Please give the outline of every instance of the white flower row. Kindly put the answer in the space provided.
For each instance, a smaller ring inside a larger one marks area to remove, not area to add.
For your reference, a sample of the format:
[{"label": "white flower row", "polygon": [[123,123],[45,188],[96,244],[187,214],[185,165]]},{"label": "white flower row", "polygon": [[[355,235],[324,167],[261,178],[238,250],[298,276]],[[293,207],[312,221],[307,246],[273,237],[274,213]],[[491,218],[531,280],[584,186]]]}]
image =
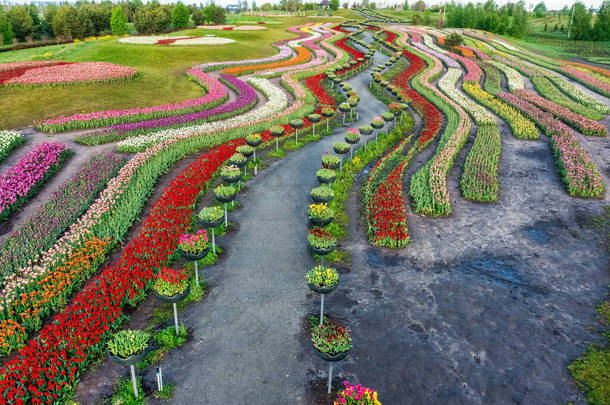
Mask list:
[{"label": "white flower row", "polygon": [[443,54],[447,54],[448,52],[444,49],[441,48],[436,45],[431,37],[431,36],[428,35],[421,32],[424,44],[430,48],[431,49]]},{"label": "white flower row", "polygon": [[578,87],[562,77],[554,73],[549,73],[546,77],[552,81],[558,87],[570,97],[578,101],[579,103],[587,105],[601,112],[606,114],[610,113],[610,106],[609,106],[586,93]]},{"label": "white flower row", "polygon": [[512,92],[516,90],[525,90],[525,85],[523,77],[518,71],[504,64],[493,60],[488,61],[495,66],[505,74],[507,78],[508,89]]},{"label": "white flower row", "polygon": [[10,150],[14,148],[16,143],[20,143],[23,139],[23,135],[18,131],[1,130],[0,133],[0,160],[8,154]]},{"label": "white flower row", "polygon": [[177,138],[182,138],[198,134],[210,133],[244,125],[245,124],[250,124],[278,113],[287,107],[288,101],[285,93],[268,80],[261,78],[253,77],[247,80],[252,85],[262,91],[269,100],[261,106],[244,114],[218,121],[210,122],[198,125],[163,130],[130,138],[120,142],[117,147],[118,150],[141,150],[168,139]]},{"label": "white flower row", "polygon": [[457,68],[449,68],[447,72],[438,82],[438,87],[451,99],[458,104],[472,116],[477,125],[496,125],[497,123],[493,115],[483,107],[466,96],[455,87],[462,74],[461,70]]},{"label": "white flower row", "polygon": [[119,38],[119,42],[133,44],[140,44],[151,45],[155,44],[159,41],[172,39],[177,40],[169,45],[218,45],[236,42],[234,40],[220,37],[209,37],[191,38],[187,36],[132,36],[132,37]]}]

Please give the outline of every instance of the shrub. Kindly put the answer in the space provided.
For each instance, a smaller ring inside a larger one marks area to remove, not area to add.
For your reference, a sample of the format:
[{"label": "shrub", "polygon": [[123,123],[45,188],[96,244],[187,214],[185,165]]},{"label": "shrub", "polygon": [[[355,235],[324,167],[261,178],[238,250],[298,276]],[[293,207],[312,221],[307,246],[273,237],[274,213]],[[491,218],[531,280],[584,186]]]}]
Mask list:
[{"label": "shrub", "polygon": [[172,23],[174,28],[178,29],[186,27],[188,25],[190,18],[189,10],[185,5],[179,2],[175,6],[172,11]]},{"label": "shrub", "polygon": [[123,13],[121,6],[117,6],[113,11],[110,22],[111,30],[113,35],[120,36],[127,35],[128,31],[127,26],[127,21]]},{"label": "shrub", "polygon": [[148,342],[151,336],[145,332],[137,330],[123,330],[114,334],[113,338],[108,343],[108,347],[111,354],[123,358],[127,358],[132,355],[141,354],[148,346]]}]

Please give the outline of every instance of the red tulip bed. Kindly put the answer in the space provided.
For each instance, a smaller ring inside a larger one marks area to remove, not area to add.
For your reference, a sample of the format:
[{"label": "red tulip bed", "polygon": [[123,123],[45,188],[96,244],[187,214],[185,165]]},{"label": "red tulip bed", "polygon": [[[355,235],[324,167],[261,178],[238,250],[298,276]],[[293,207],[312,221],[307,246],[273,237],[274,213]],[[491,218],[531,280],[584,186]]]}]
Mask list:
[{"label": "red tulip bed", "polygon": [[319,75],[311,76],[305,79],[305,84],[310,91],[314,94],[318,102],[318,106],[331,106],[331,107],[335,105],[335,101],[333,97],[327,93],[321,83],[328,76],[324,73],[320,73]]},{"label": "red tulip bed", "polygon": [[133,78],[137,73],[135,69],[128,67],[105,62],[59,62],[51,65],[22,67],[11,70],[6,70],[0,73],[0,85],[28,86],[47,85],[55,85],[81,83],[104,82],[109,82]]}]

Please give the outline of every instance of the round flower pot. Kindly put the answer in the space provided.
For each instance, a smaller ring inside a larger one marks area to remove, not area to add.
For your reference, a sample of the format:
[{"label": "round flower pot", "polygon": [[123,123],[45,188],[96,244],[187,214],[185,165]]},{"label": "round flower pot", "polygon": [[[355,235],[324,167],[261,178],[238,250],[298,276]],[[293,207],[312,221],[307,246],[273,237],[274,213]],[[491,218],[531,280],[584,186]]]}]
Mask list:
[{"label": "round flower pot", "polygon": [[352,145],[359,143],[360,140],[358,138],[358,140],[351,138],[347,139],[346,137],[345,142]]},{"label": "round flower pot", "polygon": [[222,217],[219,219],[214,221],[210,221],[199,219],[199,220],[202,225],[203,226],[207,228],[215,228],[219,226],[223,223],[224,218]]},{"label": "round flower pot", "polygon": [[155,292],[156,297],[160,299],[162,301],[169,303],[177,303],[181,301],[188,296],[188,295],[190,291],[190,284],[183,293],[179,294],[176,294],[170,297],[160,294],[156,291]]},{"label": "round flower pot", "polygon": [[338,287],[338,283],[336,283],[332,286],[329,287],[325,286],[320,287],[310,283],[307,284],[311,291],[313,291],[322,294],[327,294],[333,291]]},{"label": "round flower pot", "polygon": [[319,196],[312,194],[311,195],[311,196],[314,202],[319,203],[326,203],[332,201],[334,197],[332,196],[328,196],[322,197],[324,196]]},{"label": "round flower pot", "polygon": [[312,226],[316,226],[323,227],[331,223],[334,218],[322,219],[315,218],[309,217],[309,221],[311,225]]},{"label": "round flower pot", "polygon": [[331,169],[334,170],[338,168],[340,163],[337,163],[333,164],[326,164],[324,165]]},{"label": "round flower pot", "polygon": [[315,347],[315,345],[314,344],[314,348],[318,356],[325,361],[336,362],[344,359],[351,350],[351,348],[344,352],[333,355],[327,354],[329,353],[322,352]]},{"label": "round flower pot", "polygon": [[236,194],[234,194],[230,196],[216,196],[216,198],[219,202],[226,203],[230,202],[234,200],[236,196]]},{"label": "round flower pot", "polygon": [[319,176],[317,176],[318,181],[322,183],[327,183],[325,184],[331,183],[336,179],[336,175],[330,178],[326,178]]},{"label": "round flower pot", "polygon": [[262,139],[261,139],[254,141],[246,139],[246,143],[250,146],[252,147],[256,147],[258,146],[262,143]]},{"label": "round flower pot", "polygon": [[321,248],[317,248],[313,246],[309,245],[310,249],[314,252],[313,253],[324,256],[332,252],[336,249],[336,245],[333,246],[325,249]]},{"label": "round flower pot", "polygon": [[190,261],[198,261],[204,259],[207,255],[209,251],[209,245],[208,248],[200,253],[195,255],[187,253],[179,249],[182,256],[185,260]]},{"label": "round flower pot", "polygon": [[246,165],[247,164],[247,160],[244,160],[239,162],[231,161],[230,162],[231,164],[236,166],[240,168]]},{"label": "round flower pot", "polygon": [[235,176],[227,176],[223,175],[220,177],[224,180],[223,181],[230,183],[234,183],[241,179],[241,172],[239,175]]},{"label": "round flower pot", "polygon": [[110,359],[121,365],[128,366],[134,365],[144,360],[146,356],[149,352],[151,348],[150,343],[149,346],[143,351],[141,353],[132,355],[126,358],[122,358],[114,355],[107,349],[107,353]]}]

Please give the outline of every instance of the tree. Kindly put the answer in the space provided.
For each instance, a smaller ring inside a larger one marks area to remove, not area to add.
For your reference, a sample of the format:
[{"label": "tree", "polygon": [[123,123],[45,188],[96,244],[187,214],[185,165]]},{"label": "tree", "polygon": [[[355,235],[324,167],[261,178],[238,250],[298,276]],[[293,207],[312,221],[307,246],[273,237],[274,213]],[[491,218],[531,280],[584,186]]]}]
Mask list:
[{"label": "tree", "polygon": [[423,12],[426,8],[426,3],[422,0],[418,0],[412,7],[413,10]]},{"label": "tree", "polygon": [[412,24],[415,25],[421,25],[422,23],[422,18],[421,14],[417,13],[414,13],[412,19]]},{"label": "tree", "polygon": [[593,31],[594,39],[598,41],[606,41],[610,40],[610,0],[605,0],[602,4],[598,12]]},{"label": "tree", "polygon": [[403,10],[409,10],[409,5],[408,0],[405,0],[402,7]]},{"label": "tree", "polygon": [[56,37],[72,39],[77,38],[81,38],[84,36],[85,28],[82,22],[79,18],[77,10],[73,6],[67,5],[62,5],[58,9],[53,18],[52,25],[54,34]]},{"label": "tree", "polygon": [[370,2],[368,8],[372,10],[375,10],[376,8],[376,3],[374,2]]},{"label": "tree", "polygon": [[57,6],[51,3],[47,5],[43,13],[43,17],[41,21],[41,35],[54,36],[53,32],[52,23],[54,17],[57,11]]},{"label": "tree", "polygon": [[192,13],[192,17],[193,21],[196,26],[205,25],[206,23],[206,17],[202,9],[200,8],[195,8]]},{"label": "tree", "polygon": [[339,7],[339,0],[330,0],[330,6],[331,10],[336,11]]},{"label": "tree", "polygon": [[41,32],[40,19],[40,14],[38,9],[35,4],[31,3],[29,4],[28,10],[33,22],[32,36],[36,40],[40,39]]},{"label": "tree", "polygon": [[445,37],[445,45],[450,48],[461,45],[463,42],[463,37],[459,34],[455,32],[454,32],[446,36]]},{"label": "tree", "polygon": [[127,26],[127,20],[124,14],[121,6],[116,6],[112,14],[110,21],[111,30],[113,35],[122,36],[127,35],[128,31]]},{"label": "tree", "polygon": [[209,8],[209,12],[210,20],[213,24],[222,25],[220,24],[225,24],[226,20],[226,16],[225,9],[222,7],[214,5],[216,4],[211,4],[206,7],[206,9]]},{"label": "tree", "polygon": [[266,12],[271,11],[273,8],[271,4],[269,3],[264,3],[261,7],[261,11]]},{"label": "tree", "polygon": [[27,37],[31,36],[33,32],[33,20],[30,14],[27,6],[14,6],[9,9],[8,18],[11,24],[14,34],[16,38],[22,41]]},{"label": "tree", "polygon": [[542,1],[536,5],[533,10],[534,13],[537,18],[541,18],[544,17],[547,11],[546,5],[545,5],[544,1]]},{"label": "tree", "polygon": [[593,34],[591,24],[591,12],[586,10],[585,5],[582,3],[578,2],[573,5],[573,22],[570,31],[570,38],[577,40],[589,40],[593,39]]},{"label": "tree", "polygon": [[166,7],[162,6],[158,3],[150,3],[138,9],[134,14],[134,23],[136,30],[140,33],[146,34],[157,33],[165,31],[168,29],[171,23],[171,11]]},{"label": "tree", "polygon": [[190,19],[189,9],[183,4],[178,2],[172,11],[172,23],[175,29],[185,28],[188,24]]},{"label": "tree", "polygon": [[14,33],[13,33],[11,24],[1,5],[0,8],[0,39],[1,43],[6,45],[11,43],[14,37]]},{"label": "tree", "polygon": [[241,3],[241,8],[240,12],[245,12],[249,10],[249,6],[248,1],[244,0]]}]

